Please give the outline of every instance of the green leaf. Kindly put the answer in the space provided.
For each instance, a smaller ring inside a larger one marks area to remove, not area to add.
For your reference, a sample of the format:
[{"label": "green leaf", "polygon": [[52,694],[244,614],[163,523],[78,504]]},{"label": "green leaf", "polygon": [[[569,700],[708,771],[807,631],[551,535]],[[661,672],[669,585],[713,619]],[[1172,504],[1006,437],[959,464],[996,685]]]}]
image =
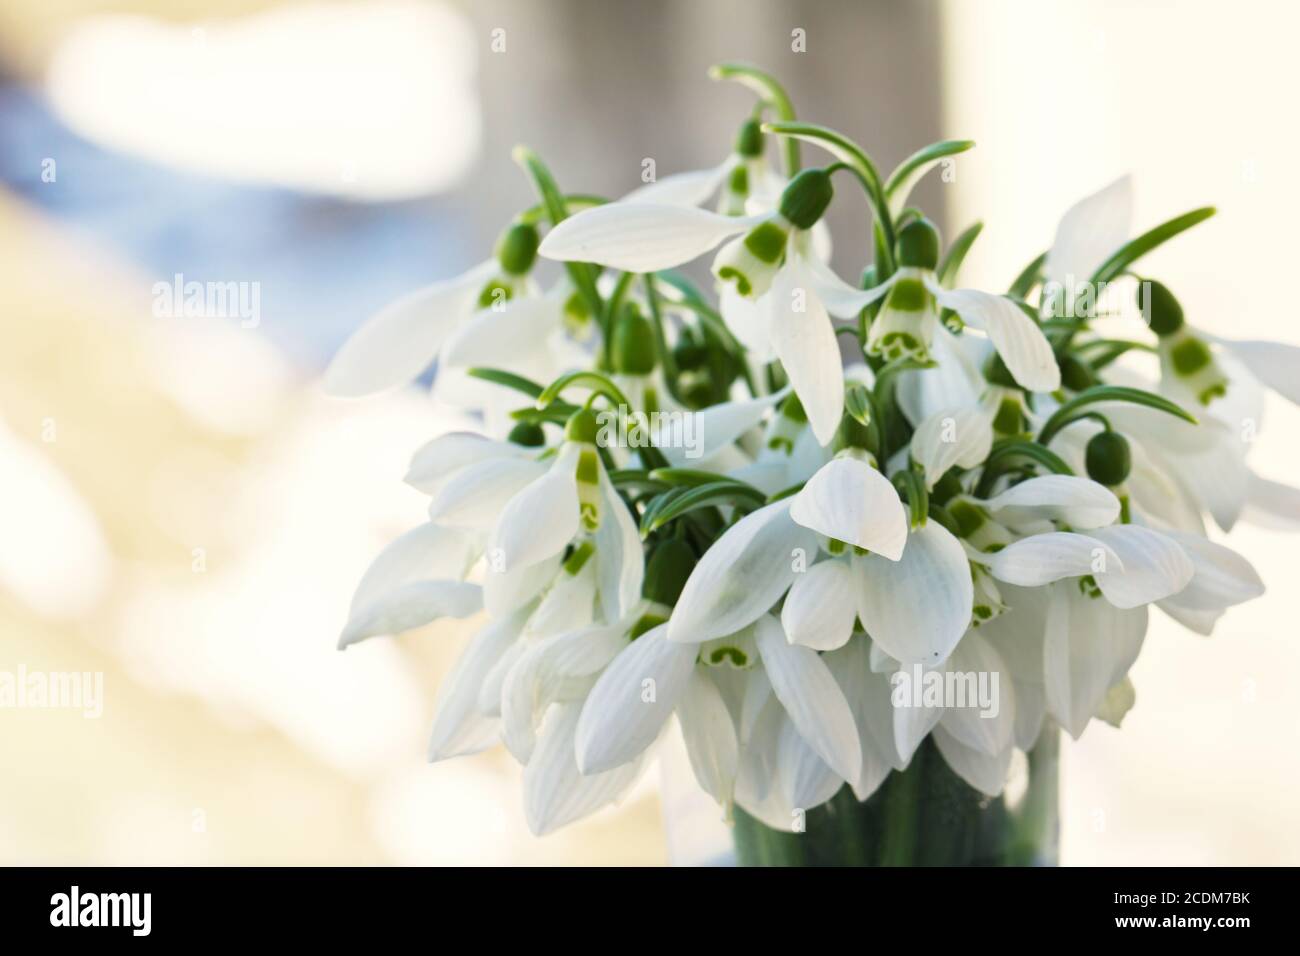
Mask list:
[{"label": "green leaf", "polygon": [[[727,80],[737,82],[756,93],[764,104],[772,109],[781,121],[793,122],[796,118],[794,106],[782,85],[769,74],[751,65],[740,63],[721,63],[710,68],[709,77],[715,80]],[[787,139],[783,145],[787,178],[792,178],[800,169],[801,161],[799,143]]]},{"label": "green leaf", "polygon": [[1095,371],[1103,369],[1128,351],[1135,350],[1150,352],[1156,352],[1155,347],[1145,343],[1127,340],[1105,339],[1097,339],[1075,346],[1075,351],[1079,358],[1086,362]]},{"label": "green leaf", "polygon": [[[548,168],[531,149],[521,145],[515,147],[512,154],[515,161],[531,178],[546,210],[546,216],[553,227],[568,217],[568,210],[565,200]],[[577,262],[565,262],[565,268],[593,316],[601,317],[603,312],[601,299],[596,286],[595,274],[590,264]]]},{"label": "green leaf", "polygon": [[1100,385],[1085,390],[1059,407],[1042,427],[1037,440],[1046,446],[1059,431],[1080,416],[1088,405],[1104,402],[1119,401],[1148,407],[1174,416],[1192,424],[1197,424],[1197,419],[1177,404],[1159,395],[1139,389],[1124,386]]},{"label": "green leaf", "polygon": [[1048,256],[1048,251],[1044,251],[1026,266],[1009,287],[1008,293],[1020,299],[1024,299],[1028,294],[1041,279],[1043,267]]},{"label": "green leaf", "polygon": [[[577,209],[588,208],[606,204],[611,201],[605,197],[589,194],[569,194],[561,197],[565,211],[571,213]],[[550,218],[550,211],[546,202],[539,202],[523,212],[517,217],[520,222],[535,225]]]},{"label": "green leaf", "polygon": [[564,389],[573,386],[586,387],[604,396],[617,406],[631,408],[629,401],[613,381],[603,374],[595,371],[580,370],[561,375],[536,397],[537,408],[543,409],[556,400]]},{"label": "green leaf", "polygon": [[997,477],[1016,467],[1017,459],[1026,459],[1053,473],[1073,476],[1073,471],[1067,463],[1043,444],[1025,439],[1003,439],[995,443],[982,467],[982,474],[975,491],[976,497],[985,498],[990,494]]},{"label": "green leaf", "polygon": [[1136,260],[1174,237],[1213,216],[1216,211],[1214,207],[1204,207],[1184,214],[1159,225],[1125,244],[1100,266],[1091,278],[1093,283],[1108,282],[1121,274]]},{"label": "green leaf", "polygon": [[650,474],[650,478],[676,486],[687,486],[694,487],[702,485],[716,483],[722,480],[732,481],[736,484],[751,487],[736,479],[726,479],[716,473],[693,469],[668,467],[653,470]]},{"label": "green leaf", "polygon": [[500,369],[480,367],[475,367],[467,369],[467,375],[521,392],[534,399],[542,395],[544,390],[543,386],[525,377]]},{"label": "green leaf", "polygon": [[928,171],[945,158],[967,151],[975,145],[971,140],[949,140],[932,144],[921,149],[905,160],[895,169],[888,179],[884,187],[885,197],[892,203],[903,201],[912,188]]},{"label": "green leaf", "polygon": [[937,269],[937,276],[942,285],[949,286],[953,283],[962,264],[971,247],[982,231],[983,225],[982,221],[976,221],[959,235],[951,244],[946,251]]},{"label": "green leaf", "polygon": [[643,516],[642,527],[642,537],[657,530],[673,520],[695,510],[729,504],[739,507],[750,508],[763,505],[766,500],[764,495],[756,489],[738,482],[730,481],[719,481],[713,483],[674,490],[680,493],[667,493],[672,495],[671,500]]}]

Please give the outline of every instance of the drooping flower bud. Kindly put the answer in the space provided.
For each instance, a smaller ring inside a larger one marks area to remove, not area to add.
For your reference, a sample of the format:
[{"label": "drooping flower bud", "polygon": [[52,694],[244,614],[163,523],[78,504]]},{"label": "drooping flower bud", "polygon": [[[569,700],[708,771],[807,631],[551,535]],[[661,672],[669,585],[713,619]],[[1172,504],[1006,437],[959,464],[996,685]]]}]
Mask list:
[{"label": "drooping flower bud", "polygon": [[599,424],[594,412],[584,408],[573,413],[569,418],[565,427],[565,439],[569,441],[595,445],[599,432]]},{"label": "drooping flower bud", "polygon": [[545,443],[545,437],[543,429],[539,424],[532,422],[519,422],[509,431],[508,440],[514,444],[527,447],[542,447]]},{"label": "drooping flower bud", "polygon": [[527,274],[535,263],[540,240],[537,230],[533,225],[525,223],[515,223],[504,231],[499,238],[495,250],[496,258],[506,274],[518,276]]},{"label": "drooping flower bud", "polygon": [[796,228],[804,230],[810,229],[821,219],[833,197],[833,189],[830,176],[826,169],[814,168],[801,171],[791,181],[782,194],[779,205],[780,214]]},{"label": "drooping flower bud", "polygon": [[901,268],[915,268],[933,270],[937,268],[939,256],[940,239],[938,231],[932,222],[922,217],[911,221],[900,231],[896,243],[898,263]]},{"label": "drooping flower bud", "polygon": [[745,121],[739,129],[734,146],[734,151],[737,155],[746,159],[762,157],[765,146],[765,138],[761,130],[761,125],[759,121],[751,118]]},{"label": "drooping flower bud", "polygon": [[1184,326],[1184,315],[1181,305],[1166,286],[1154,280],[1144,280],[1138,284],[1137,295],[1137,304],[1153,332],[1163,338],[1176,332]]},{"label": "drooping flower bud", "polygon": [[611,346],[613,371],[621,374],[643,376],[651,374],[657,365],[657,339],[653,322],[643,315],[636,303],[624,303],[614,329]]},{"label": "drooping flower bud", "polygon": [[1111,431],[1102,431],[1091,438],[1086,446],[1085,457],[1086,469],[1089,477],[1101,484],[1111,487],[1119,486],[1125,481],[1131,471],[1131,452],[1128,442],[1121,434]]}]

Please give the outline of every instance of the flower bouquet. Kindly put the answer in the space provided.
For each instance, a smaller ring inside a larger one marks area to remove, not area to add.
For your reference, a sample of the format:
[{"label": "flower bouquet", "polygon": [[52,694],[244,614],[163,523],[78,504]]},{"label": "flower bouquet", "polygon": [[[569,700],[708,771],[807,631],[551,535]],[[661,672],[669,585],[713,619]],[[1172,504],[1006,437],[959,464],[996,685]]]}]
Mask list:
[{"label": "flower bouquet", "polygon": [[[435,761],[503,744],[522,765],[526,821],[541,835],[613,803],[637,780],[663,734],[680,732],[696,778],[731,825],[742,864],[1055,863],[1059,730],[1077,738],[1095,718],[1118,726],[1136,698],[1128,673],[1140,651],[1152,606],[1203,635],[1228,608],[1263,592],[1248,561],[1205,535],[1205,516],[1226,531],[1242,515],[1294,515],[1298,491],[1254,476],[1244,462],[1266,386],[1300,400],[1294,347],[1219,339],[1196,329],[1169,288],[1137,270],[1144,255],[1213,215],[1203,207],[1130,236],[1130,181],[1120,180],[1066,211],[1051,249],[1032,259],[1004,293],[963,286],[961,264],[982,230],[977,221],[948,242],[908,197],[917,181],[974,144],[949,140],[923,148],[885,177],[861,146],[832,129],[799,121],[781,85],[750,66],[721,65],[713,77],[742,82],[759,97],[719,166],[649,182],[617,201],[562,190],[534,152],[515,151],[540,200],[509,223],[487,262],[385,307],[346,342],[325,375],[330,392],[355,397],[412,381],[436,360],[435,399],[478,414],[483,431],[442,434],[415,452],[406,481],[430,496],[429,521],[397,539],[376,558],[358,587],[340,646],[454,617],[484,620],[441,692],[428,755]],[[870,262],[854,283],[833,272],[824,215],[843,187],[864,193],[873,247],[840,258]],[[708,288],[677,269],[715,250]],[[540,257],[563,264],[549,289],[533,276]],[[803,167],[804,146],[828,153],[827,165]]]}]

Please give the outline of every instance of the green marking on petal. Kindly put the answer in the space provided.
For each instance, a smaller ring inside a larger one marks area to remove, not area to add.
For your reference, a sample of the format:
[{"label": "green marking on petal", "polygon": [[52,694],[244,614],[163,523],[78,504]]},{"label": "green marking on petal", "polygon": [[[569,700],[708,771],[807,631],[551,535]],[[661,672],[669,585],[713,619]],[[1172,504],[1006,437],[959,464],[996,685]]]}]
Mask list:
[{"label": "green marking on petal", "polygon": [[786,231],[774,222],[769,221],[759,224],[744,237],[743,243],[750,253],[761,261],[770,264],[776,263],[783,254],[788,236]]}]

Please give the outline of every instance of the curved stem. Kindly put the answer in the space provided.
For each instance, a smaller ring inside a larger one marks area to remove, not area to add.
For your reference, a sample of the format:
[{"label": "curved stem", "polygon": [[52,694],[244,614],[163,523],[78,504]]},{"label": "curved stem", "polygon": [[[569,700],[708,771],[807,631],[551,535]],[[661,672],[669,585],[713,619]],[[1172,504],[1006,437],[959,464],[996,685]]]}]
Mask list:
[{"label": "curved stem", "polygon": [[[782,121],[793,122],[796,116],[792,101],[780,83],[767,73],[752,66],[740,63],[723,63],[710,67],[709,77],[716,80],[730,80],[740,83],[759,95],[762,102],[773,110]],[[798,143],[787,140],[783,143],[785,171],[787,178],[792,178],[800,169],[801,164],[800,147]]]}]

